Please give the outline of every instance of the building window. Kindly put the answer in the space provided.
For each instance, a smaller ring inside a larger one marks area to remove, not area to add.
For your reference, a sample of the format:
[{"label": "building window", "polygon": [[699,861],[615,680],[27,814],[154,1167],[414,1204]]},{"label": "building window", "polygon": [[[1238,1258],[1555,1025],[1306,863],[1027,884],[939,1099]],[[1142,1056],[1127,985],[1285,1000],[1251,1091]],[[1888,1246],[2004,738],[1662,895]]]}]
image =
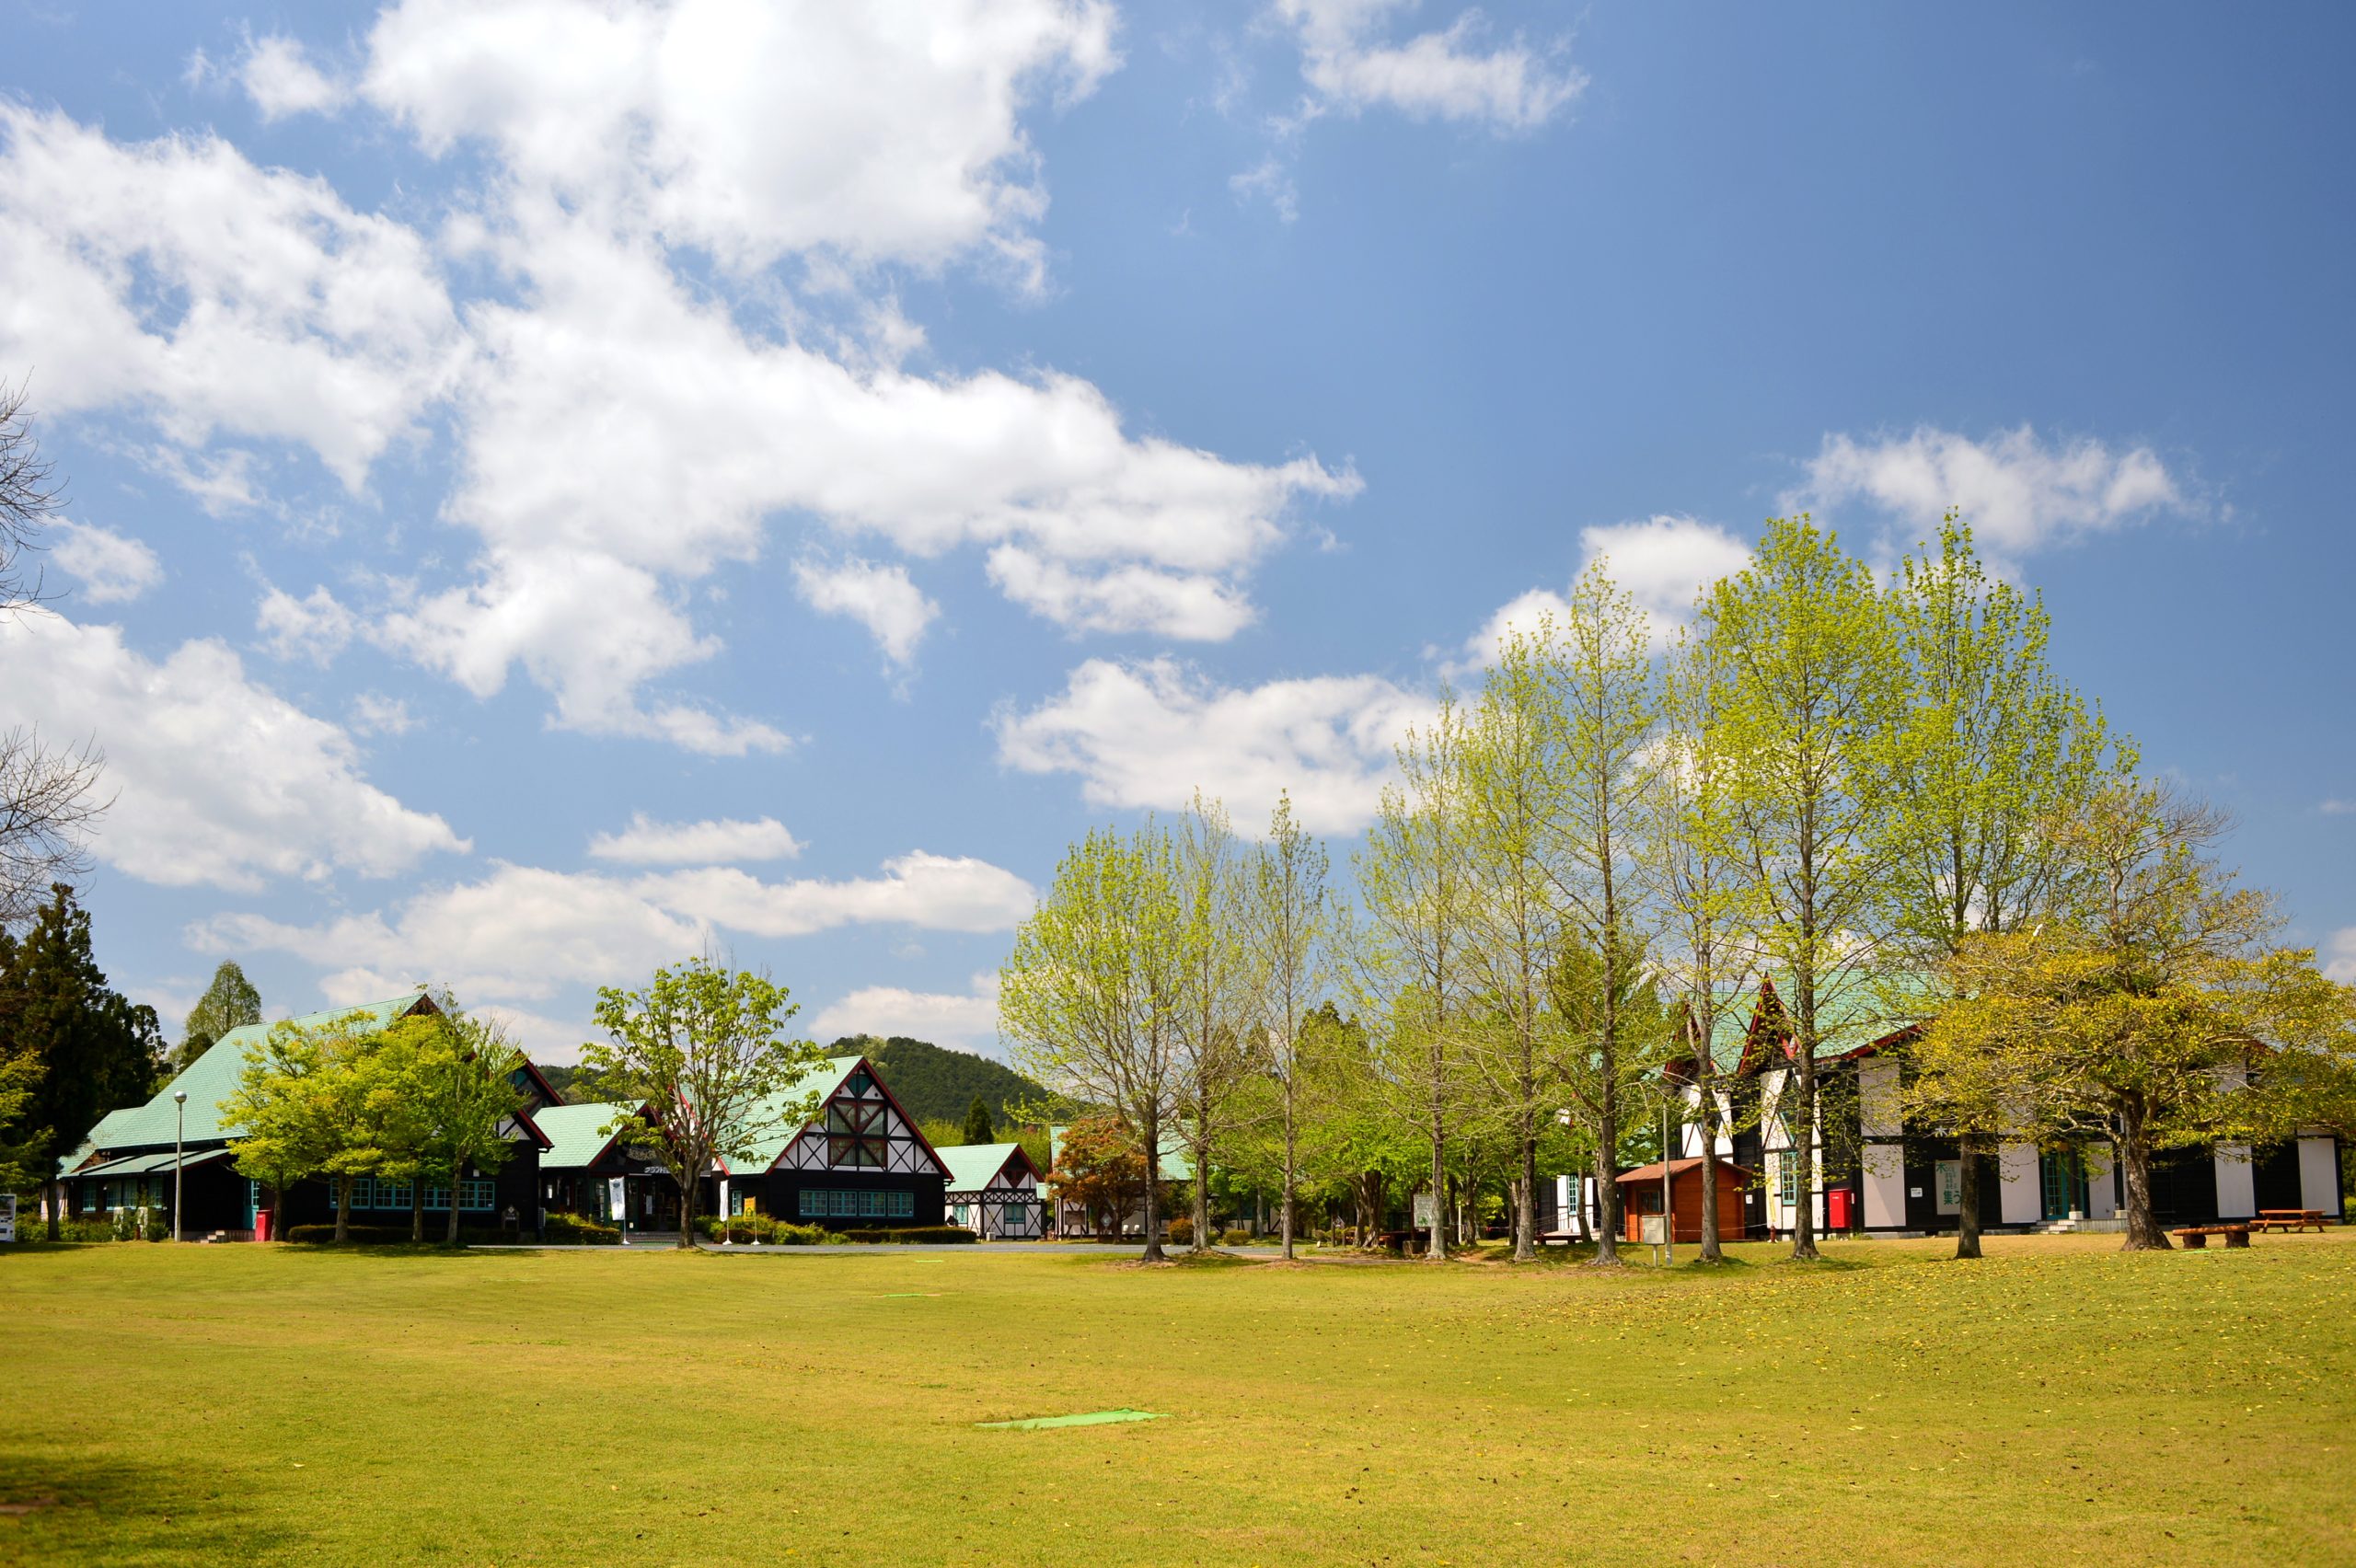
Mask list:
[{"label": "building window", "polygon": [[447,1187],[429,1184],[425,1188],[423,1207],[428,1211],[446,1212],[450,1206],[450,1191]]},{"label": "building window", "polygon": [[826,1117],[829,1166],[837,1168],[881,1169],[885,1165],[888,1142],[885,1108],[881,1102],[868,1103],[838,1100],[828,1103]]},{"label": "building window", "polygon": [[495,1183],[489,1180],[464,1180],[459,1182],[460,1205],[462,1210],[488,1210],[493,1208],[495,1202]]},{"label": "building window", "polygon": [[1797,1162],[1786,1154],[1777,1159],[1780,1201],[1786,1205],[1795,1205],[1797,1200],[1796,1180],[1797,1172]]},{"label": "building window", "polygon": [[875,1218],[911,1217],[913,1214],[913,1194],[908,1193],[849,1190],[803,1189],[798,1199],[799,1216],[803,1218]]},{"label": "building window", "polygon": [[408,1211],[412,1207],[414,1195],[412,1185],[408,1182],[396,1183],[380,1180],[375,1183],[376,1208]]}]

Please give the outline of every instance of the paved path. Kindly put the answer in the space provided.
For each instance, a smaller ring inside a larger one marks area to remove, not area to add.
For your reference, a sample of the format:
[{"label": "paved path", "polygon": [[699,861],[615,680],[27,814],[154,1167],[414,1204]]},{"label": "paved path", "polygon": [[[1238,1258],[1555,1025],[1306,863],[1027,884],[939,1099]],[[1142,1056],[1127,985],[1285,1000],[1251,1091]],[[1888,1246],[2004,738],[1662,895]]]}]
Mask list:
[{"label": "paved path", "polygon": [[[1143,1255],[1142,1244],[1120,1244],[1006,1241],[947,1244],[854,1243],[803,1245],[733,1244],[724,1247],[705,1240],[697,1244],[703,1251],[730,1253],[770,1253],[891,1255],[919,1253],[953,1253],[970,1255],[1022,1253],[1106,1258],[1135,1258]],[[628,1248],[601,1247],[595,1250],[653,1253],[676,1249],[677,1233],[633,1232]],[[578,1244],[518,1242],[478,1243],[478,1250],[583,1251]],[[1258,1258],[1281,1257],[1280,1246],[1222,1248],[1237,1255]],[[1183,1253],[1190,1249],[1165,1245],[1165,1252]]]}]

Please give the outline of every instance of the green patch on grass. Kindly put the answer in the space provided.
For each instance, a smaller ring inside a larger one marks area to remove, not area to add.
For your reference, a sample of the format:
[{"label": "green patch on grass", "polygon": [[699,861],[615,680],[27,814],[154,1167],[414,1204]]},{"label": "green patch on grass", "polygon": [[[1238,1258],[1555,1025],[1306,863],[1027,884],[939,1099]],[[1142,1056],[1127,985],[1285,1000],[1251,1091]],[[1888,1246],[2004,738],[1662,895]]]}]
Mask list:
[{"label": "green patch on grass", "polygon": [[974,1423],[976,1427],[986,1429],[1034,1430],[1152,1421],[1165,1419],[1165,1412],[1154,1412],[1124,1408],[1081,1413],[1005,1421]]}]

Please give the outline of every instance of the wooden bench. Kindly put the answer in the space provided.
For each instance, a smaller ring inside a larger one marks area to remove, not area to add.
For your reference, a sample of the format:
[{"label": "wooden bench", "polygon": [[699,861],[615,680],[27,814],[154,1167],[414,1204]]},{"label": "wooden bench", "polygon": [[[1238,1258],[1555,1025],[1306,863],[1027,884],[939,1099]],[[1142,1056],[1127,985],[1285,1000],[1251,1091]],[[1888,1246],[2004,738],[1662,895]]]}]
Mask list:
[{"label": "wooden bench", "polygon": [[2248,1223],[2252,1228],[2262,1231],[2281,1231],[2300,1232],[2311,1228],[2320,1234],[2325,1230],[2325,1217],[2320,1210],[2265,1210]]},{"label": "wooden bench", "polygon": [[2225,1247],[2246,1249],[2250,1244],[2250,1227],[2245,1223],[2205,1227],[2194,1227],[2180,1228],[2171,1232],[2189,1250],[2205,1250],[2210,1236],[2223,1236]]}]

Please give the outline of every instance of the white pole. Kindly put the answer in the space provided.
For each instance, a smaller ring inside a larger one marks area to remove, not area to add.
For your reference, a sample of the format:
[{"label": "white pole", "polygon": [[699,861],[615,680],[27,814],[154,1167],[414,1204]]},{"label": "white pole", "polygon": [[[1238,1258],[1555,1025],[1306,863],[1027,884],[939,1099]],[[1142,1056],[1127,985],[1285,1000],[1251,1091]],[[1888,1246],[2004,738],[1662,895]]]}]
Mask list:
[{"label": "white pole", "polygon": [[730,1205],[730,1183],[728,1176],[723,1173],[719,1180],[719,1197],[721,1235],[720,1239],[722,1247],[727,1246],[731,1240],[730,1228],[731,1215]]},{"label": "white pole", "polygon": [[176,1107],[176,1124],[173,1239],[176,1243],[184,1240],[182,1196],[183,1182],[182,1179],[186,1090],[175,1090],[174,1097]]}]

